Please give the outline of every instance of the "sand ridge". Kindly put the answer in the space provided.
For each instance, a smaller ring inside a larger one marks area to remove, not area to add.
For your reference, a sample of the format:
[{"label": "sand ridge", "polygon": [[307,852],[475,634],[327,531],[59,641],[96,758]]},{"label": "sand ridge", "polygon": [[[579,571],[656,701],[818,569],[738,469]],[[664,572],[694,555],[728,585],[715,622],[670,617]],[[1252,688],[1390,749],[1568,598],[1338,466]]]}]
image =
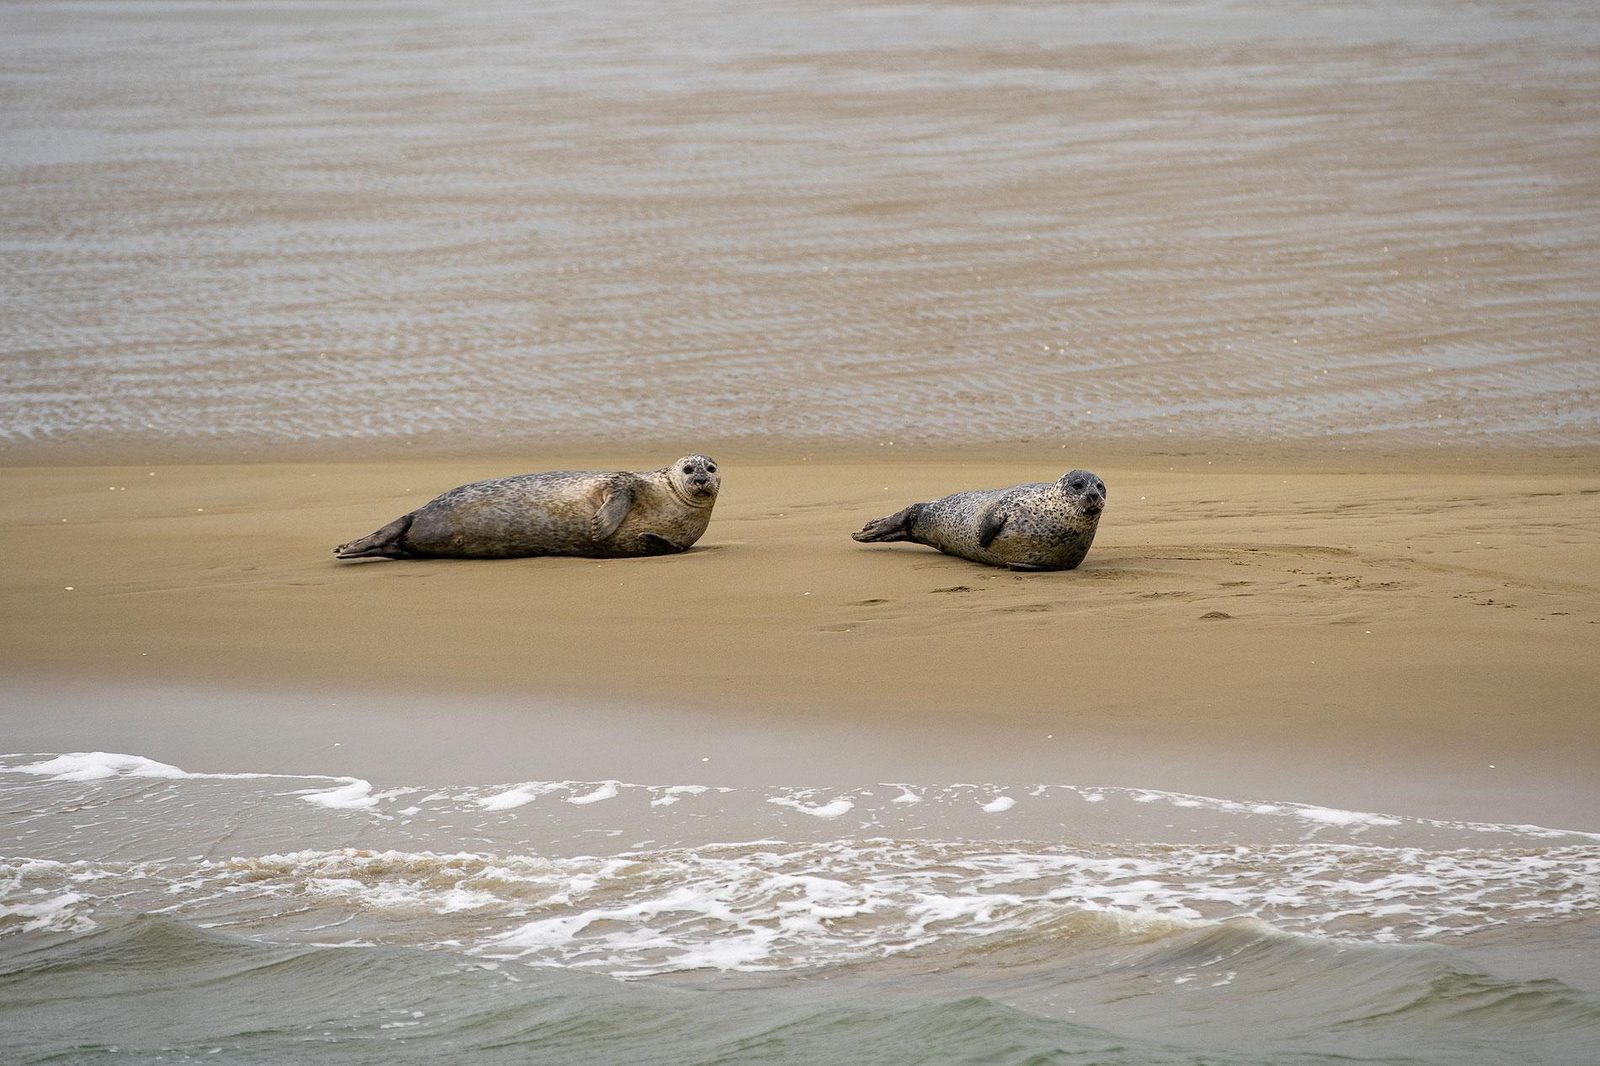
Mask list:
[{"label": "sand ridge", "polygon": [[[1592,707],[1600,675],[1590,655],[1600,617],[1592,560],[1600,523],[1600,473],[1583,453],[1476,469],[1436,459],[1380,471],[1152,456],[1093,463],[1111,489],[1107,514],[1086,564],[1072,573],[1015,575],[907,545],[859,546],[847,534],[885,509],[950,491],[1053,476],[1036,452],[964,450],[913,454],[719,455],[726,482],[707,536],[685,556],[614,561],[572,559],[334,563],[330,547],[460,482],[515,469],[506,456],[409,463],[6,469],[4,669],[13,676],[69,672],[133,683],[357,684],[372,689],[575,697],[703,708],[734,720],[802,716],[823,729],[957,736],[986,722],[1198,744],[1198,758],[1237,758],[1261,745],[1345,761],[1390,760],[1445,774],[1490,766],[1555,795],[1586,775],[1600,749]],[[608,456],[567,455],[558,467],[609,466]]]}]

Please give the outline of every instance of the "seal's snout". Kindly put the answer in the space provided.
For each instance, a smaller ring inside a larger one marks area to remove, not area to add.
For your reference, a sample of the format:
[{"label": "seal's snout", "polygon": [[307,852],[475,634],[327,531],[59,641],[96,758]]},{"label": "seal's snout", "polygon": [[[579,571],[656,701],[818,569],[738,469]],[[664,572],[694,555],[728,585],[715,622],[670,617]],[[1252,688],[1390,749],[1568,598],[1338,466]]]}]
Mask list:
[{"label": "seal's snout", "polygon": [[719,490],[720,483],[717,464],[708,457],[697,453],[683,458],[667,472],[675,489],[684,499],[692,499],[697,503],[714,498]]},{"label": "seal's snout", "polygon": [[1103,480],[1090,472],[1082,470],[1074,470],[1062,476],[1058,484],[1079,512],[1090,518],[1098,517],[1104,509],[1107,497],[1106,489]]}]

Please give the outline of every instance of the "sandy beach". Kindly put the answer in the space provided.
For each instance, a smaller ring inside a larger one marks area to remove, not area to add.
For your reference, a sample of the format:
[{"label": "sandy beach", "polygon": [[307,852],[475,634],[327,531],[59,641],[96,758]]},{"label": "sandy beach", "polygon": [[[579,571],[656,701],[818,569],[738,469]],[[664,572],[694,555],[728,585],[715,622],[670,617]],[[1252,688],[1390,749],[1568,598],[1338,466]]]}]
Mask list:
[{"label": "sandy beach", "polygon": [[[1595,805],[1600,726],[1592,712],[1600,674],[1589,651],[1600,623],[1593,573],[1600,474],[1590,451],[1463,456],[1074,455],[1107,479],[1110,505],[1091,555],[1077,572],[1015,575],[910,546],[859,546],[847,536],[865,520],[946,491],[1052,477],[1060,472],[1036,449],[885,451],[724,452],[725,487],[707,536],[688,555],[660,559],[334,562],[329,549],[463,481],[533,468],[633,466],[621,455],[550,453],[427,461],[7,468],[4,671],[15,680],[67,675],[115,687],[177,684],[310,693],[370,691],[419,698],[556,699],[714,715],[729,726],[777,726],[836,738],[840,743],[763,761],[785,781],[859,777],[867,760],[828,750],[855,745],[915,780],[985,770],[1078,775],[1213,794],[1286,794],[1340,806],[1549,824],[1579,823]],[[245,722],[217,719],[208,728],[143,722],[148,735],[215,755]],[[506,743],[537,751],[544,732],[535,725]],[[711,775],[734,773],[741,760],[719,760]],[[486,754],[477,775],[505,769]]]}]

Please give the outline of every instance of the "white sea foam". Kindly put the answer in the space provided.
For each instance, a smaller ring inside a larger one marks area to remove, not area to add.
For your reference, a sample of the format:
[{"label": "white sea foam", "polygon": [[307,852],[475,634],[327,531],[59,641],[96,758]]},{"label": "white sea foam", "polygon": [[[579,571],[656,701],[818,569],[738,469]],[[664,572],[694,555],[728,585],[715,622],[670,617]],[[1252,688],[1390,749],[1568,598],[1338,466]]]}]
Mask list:
[{"label": "white sea foam", "polygon": [[[976,784],[763,789],[567,781],[417,789],[351,777],[192,773],[145,757],[102,753],[0,757],[14,819],[0,834],[0,855],[50,840],[37,859],[0,858],[0,933],[84,929],[102,909],[155,910],[257,930],[316,931],[317,942],[463,944],[485,953],[625,975],[697,968],[760,969],[823,965],[1048,928],[1061,937],[1061,922],[1115,920],[1154,936],[1174,924],[1256,918],[1282,930],[1366,941],[1416,941],[1600,912],[1600,836],[1549,829],[1407,818],[1287,802],[1238,801],[1144,789],[1058,785]],[[669,843],[598,856],[538,853],[557,837],[588,847],[624,813]],[[227,851],[306,826],[316,840],[371,841],[374,850],[319,846],[272,854]],[[1023,841],[1038,817],[1075,827],[1077,845],[985,842],[983,824],[1000,825]],[[96,854],[129,853],[129,841],[158,857],[136,862],[63,861],[80,838]],[[1153,840],[1094,844],[1100,825],[1155,827]],[[707,844],[699,824],[763,838],[743,845]],[[173,819],[194,821],[193,846],[180,850]],[[243,821],[263,811],[271,833],[249,835]],[[560,797],[532,818],[518,809],[544,796]],[[464,838],[483,850],[457,853],[445,849]],[[81,818],[85,795],[93,797],[95,816]]]},{"label": "white sea foam", "polygon": [[[972,801],[987,813],[999,813],[1015,805],[989,806],[1019,788],[1042,803],[1030,804],[1030,810],[1071,817],[1061,804],[1079,804],[1084,812],[1095,809],[1111,817],[1114,809],[1166,808],[1191,815],[1202,812],[1274,821],[1285,826],[1301,826],[1310,836],[1325,836],[1335,830],[1355,839],[1385,830],[1435,829],[1446,835],[1482,834],[1527,839],[1600,841],[1600,833],[1527,824],[1501,824],[1399,816],[1285,801],[1243,801],[1150,789],[1052,784],[908,785],[903,783],[824,792],[816,789],[785,789],[774,794],[756,790],[754,798],[825,821],[857,814],[844,822],[865,831],[882,826],[893,811],[923,804],[954,810]],[[634,792],[647,795],[648,807],[665,812],[686,797],[714,794],[747,812],[752,790],[692,784],[644,785],[617,781],[531,781],[517,784],[432,791],[418,797],[420,789],[402,786],[376,790],[366,780],[348,776],[194,772],[141,756],[101,752],[82,752],[59,755],[0,755],[0,772],[32,775],[51,782],[94,783],[133,778],[182,782],[192,780],[281,780],[294,783],[327,782],[312,788],[300,787],[286,793],[325,808],[408,818],[461,804],[478,811],[509,812],[549,795],[563,793],[567,805],[581,809]],[[879,789],[897,790],[885,799]]]},{"label": "white sea foam", "polygon": [[1291,812],[1302,820],[1340,826],[1365,825],[1382,826],[1394,826],[1402,824],[1399,819],[1369,813],[1307,805],[1291,805]]},{"label": "white sea foam", "polygon": [[616,798],[619,794],[621,782],[615,781],[607,781],[601,783],[591,791],[578,795],[569,796],[565,802],[576,805],[586,805]]},{"label": "white sea foam", "polygon": [[653,797],[650,802],[650,806],[657,807],[670,806],[677,803],[682,798],[686,796],[698,796],[706,793],[711,790],[707,786],[689,785],[676,785],[671,786],[652,788]]},{"label": "white sea foam", "polygon": [[512,810],[532,802],[542,796],[558,790],[563,786],[555,783],[529,782],[476,799],[477,804],[485,810],[494,811]]},{"label": "white sea foam", "polygon": [[767,797],[768,803],[785,807],[818,819],[835,819],[854,809],[855,803],[850,799],[841,797],[824,804],[811,804],[802,799],[786,796]]},{"label": "white sea foam", "polygon": [[55,781],[92,781],[121,776],[176,779],[193,776],[174,766],[140,756],[101,752],[80,752],[59,755],[43,761],[8,768],[11,772],[43,776]]},{"label": "white sea foam", "polygon": [[347,781],[351,778],[320,775],[290,775],[265,772],[193,772],[139,755],[102,752],[75,752],[54,755],[37,762],[14,764],[10,760],[27,759],[33,756],[15,753],[0,755],[0,773],[18,773],[45,777],[50,781],[67,782],[94,781],[122,778],[145,778],[175,780],[239,780],[274,779]]},{"label": "white sea foam", "polygon": [[355,778],[347,778],[342,785],[335,788],[302,793],[300,797],[304,801],[328,808],[359,809],[375,807],[380,801],[377,797],[372,795],[372,785],[368,781]]},{"label": "white sea foam", "polygon": [[1369,942],[1429,940],[1504,926],[1600,914],[1600,847],[1585,845],[1536,849],[1447,850],[1308,843],[1275,847],[1139,845],[1026,846],[973,842],[846,840],[802,844],[767,841],[560,858],[530,854],[341,849],[298,851],[249,857],[109,863],[0,859],[0,932],[85,930],[98,906],[164,911],[196,921],[220,920],[262,934],[315,932],[315,942],[453,944],[493,956],[629,976],[701,968],[756,970],[831,965],[1000,936],[1043,933],[1070,949],[1072,938],[1132,935],[1139,940],[1193,924],[1255,918],[1285,931]]},{"label": "white sea foam", "polygon": [[78,933],[94,928],[96,924],[91,917],[93,888],[84,883],[101,879],[104,875],[97,871],[91,874],[73,864],[41,859],[0,859],[0,936],[21,932],[47,932]]},{"label": "white sea foam", "polygon": [[65,892],[57,895],[25,902],[0,902],[0,932],[37,932],[41,931],[77,933],[92,929],[95,924],[88,916],[84,907],[86,897],[74,892]]},{"label": "white sea foam", "polygon": [[311,898],[385,916],[385,936],[393,940],[407,916],[451,916],[453,934],[485,956],[592,969],[624,976],[702,968],[753,970],[813,966],[899,954],[936,944],[1054,929],[1052,936],[1111,936],[1124,927],[1143,939],[1178,927],[1245,918],[1259,919],[1279,929],[1359,941],[1426,940],[1517,922],[1600,914],[1600,847],[1581,846],[1537,852],[1448,852],[1310,844],[1276,848],[1056,847],[1023,850],[972,843],[912,843],[870,839],[793,846],[774,842],[632,852],[610,857],[311,851],[199,864],[193,876],[237,916],[248,893],[303,922],[296,901]]}]

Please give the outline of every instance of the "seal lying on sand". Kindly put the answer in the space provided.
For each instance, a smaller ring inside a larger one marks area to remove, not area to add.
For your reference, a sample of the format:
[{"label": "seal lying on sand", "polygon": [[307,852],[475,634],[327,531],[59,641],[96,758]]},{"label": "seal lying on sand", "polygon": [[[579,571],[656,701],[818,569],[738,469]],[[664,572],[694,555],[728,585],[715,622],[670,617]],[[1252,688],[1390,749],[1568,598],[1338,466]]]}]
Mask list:
[{"label": "seal lying on sand", "polygon": [[910,541],[978,562],[1020,570],[1074,569],[1088,553],[1107,497],[1103,481],[1089,471],[1073,470],[1052,483],[1031,483],[1005,489],[957,493],[932,502],[913,504],[890,516],[872,521],[852,536],[859,542]]},{"label": "seal lying on sand", "polygon": [[367,536],[336,547],[334,554],[339,559],[452,557],[457,558],[497,558],[555,555],[609,558],[677,553],[691,547],[706,530],[721,482],[713,459],[694,453],[663,469],[646,472],[549,472],[488,480],[457,487]]}]

